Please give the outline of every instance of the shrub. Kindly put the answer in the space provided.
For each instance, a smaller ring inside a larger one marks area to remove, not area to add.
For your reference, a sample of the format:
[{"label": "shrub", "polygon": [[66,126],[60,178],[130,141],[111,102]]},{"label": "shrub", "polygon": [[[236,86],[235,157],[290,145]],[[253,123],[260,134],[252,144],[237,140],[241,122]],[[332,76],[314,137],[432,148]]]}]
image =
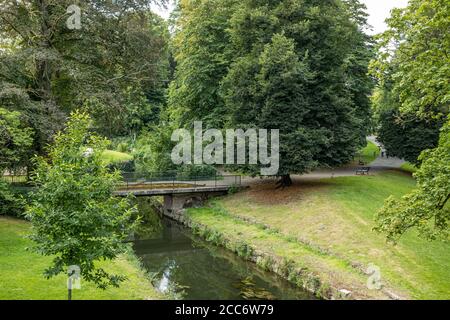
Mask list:
[{"label": "shrub", "polygon": [[122,142],[118,144],[116,149],[118,152],[127,153],[131,150],[128,149],[130,149],[127,143],[123,142]]},{"label": "shrub", "polygon": [[122,172],[135,172],[136,166],[135,167],[135,162],[134,160],[129,160],[129,161],[110,163],[108,166],[108,167],[111,171],[118,170]]},{"label": "shrub", "polygon": [[176,166],[172,163],[171,155],[173,144],[171,140],[172,129],[168,126],[161,126],[149,129],[149,131],[143,131],[140,135],[136,142],[136,146],[132,153],[136,162],[136,171],[141,174],[149,174],[170,172],[171,171],[176,170]]},{"label": "shrub", "polygon": [[206,178],[214,177],[215,176],[217,172],[215,168],[213,166],[209,165],[182,165],[177,171],[177,178],[182,179]]},{"label": "shrub", "polygon": [[257,265],[261,267],[262,269],[266,271],[270,271],[271,270],[273,265],[274,265],[274,261],[272,257],[268,256],[264,256],[257,260]]},{"label": "shrub", "polygon": [[22,195],[13,191],[8,183],[4,181],[0,180],[0,215],[7,215],[12,216],[19,217],[23,214],[26,201]]},{"label": "shrub", "polygon": [[253,248],[247,244],[243,242],[237,242],[235,246],[235,251],[237,254],[239,256],[245,259],[247,259],[251,257],[253,253]]}]

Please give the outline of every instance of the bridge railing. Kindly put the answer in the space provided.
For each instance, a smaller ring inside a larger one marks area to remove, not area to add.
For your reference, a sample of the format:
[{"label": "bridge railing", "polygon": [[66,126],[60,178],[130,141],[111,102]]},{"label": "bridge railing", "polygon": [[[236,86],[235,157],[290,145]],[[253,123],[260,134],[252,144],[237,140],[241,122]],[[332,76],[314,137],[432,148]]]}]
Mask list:
[{"label": "bridge railing", "polygon": [[194,188],[204,188],[208,187],[212,188],[223,187],[240,187],[242,184],[242,180],[240,175],[225,175],[221,174],[206,176],[192,176],[188,177],[178,176],[175,173],[172,175],[165,173],[154,173],[145,175],[134,173],[122,172],[123,184],[120,186],[120,190],[137,190],[160,189],[171,189]]},{"label": "bridge railing", "polygon": [[25,184],[28,182],[28,178],[27,175],[0,175],[0,180],[10,183],[15,184],[21,183],[19,184]]}]

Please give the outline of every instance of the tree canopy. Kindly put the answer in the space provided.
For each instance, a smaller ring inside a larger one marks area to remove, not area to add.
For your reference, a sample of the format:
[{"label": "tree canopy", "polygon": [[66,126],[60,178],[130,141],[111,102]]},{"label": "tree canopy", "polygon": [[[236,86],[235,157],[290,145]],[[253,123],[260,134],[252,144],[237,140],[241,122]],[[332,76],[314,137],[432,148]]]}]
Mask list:
[{"label": "tree canopy", "polygon": [[169,106],[175,119],[185,126],[192,125],[192,120],[202,120],[210,127],[228,127],[280,129],[281,149],[281,175],[306,172],[318,166],[336,166],[348,162],[359,147],[365,143],[369,119],[371,80],[367,75],[368,64],[371,57],[371,40],[363,31],[366,25],[366,15],[359,1],[303,1],[299,0],[271,1],[228,1],[226,7],[217,5],[215,0],[180,1],[179,28],[174,41],[177,65],[175,76],[169,95]]},{"label": "tree canopy", "polygon": [[74,2],[67,0],[27,0],[25,1],[6,1],[0,13],[0,33],[2,50],[0,50],[0,103],[6,108],[17,110],[22,112],[35,132],[36,150],[41,153],[56,131],[60,130],[68,113],[81,106],[86,106],[95,119],[97,130],[109,136],[134,133],[138,132],[153,113],[157,113],[166,83],[169,63],[167,45],[169,35],[165,22],[150,11],[151,0],[102,1],[92,0],[78,3],[81,10],[81,29],[70,30],[65,23],[70,16],[66,9]]},{"label": "tree canopy", "polygon": [[421,165],[419,169],[414,175],[417,181],[417,188],[412,192],[403,197],[401,200],[397,200],[392,197],[386,200],[384,207],[380,210],[377,216],[378,225],[375,230],[385,233],[388,239],[395,242],[406,232],[411,229],[417,229],[421,235],[430,240],[449,240],[450,206],[450,121],[443,127],[439,143],[439,147],[430,150],[424,151],[420,157]]},{"label": "tree canopy", "polygon": [[33,179],[37,189],[34,193],[26,215],[32,224],[31,238],[34,242],[34,250],[43,255],[53,257],[53,263],[45,272],[46,277],[52,277],[64,272],[72,265],[80,267],[83,279],[93,282],[99,287],[116,286],[125,278],[120,275],[110,274],[98,265],[98,261],[114,259],[117,255],[124,252],[127,247],[123,242],[134,227],[132,216],[134,210],[127,199],[112,196],[120,179],[120,172],[110,172],[102,158],[102,154],[108,144],[107,140],[90,132],[92,121],[86,113],[74,112],[71,117],[64,132],[57,133],[54,144],[49,151],[48,158],[38,157]]},{"label": "tree canopy", "polygon": [[[390,152],[401,154],[407,159],[420,164],[420,169],[416,172],[417,188],[400,200],[389,198],[378,214],[376,230],[385,233],[389,240],[396,241],[409,229],[418,229],[421,235],[431,240],[440,239],[448,240],[450,213],[448,201],[450,196],[450,128],[448,116],[450,112],[449,104],[450,90],[449,76],[450,72],[450,22],[448,18],[450,10],[450,2],[441,0],[411,0],[406,8],[394,10],[391,17],[388,21],[389,29],[381,35],[377,58],[373,63],[372,72],[379,78],[382,99],[378,99],[381,112],[381,134],[381,142],[386,142]],[[438,143],[435,134],[444,123]],[[412,158],[423,150],[417,161]],[[386,107],[386,102],[391,102],[392,106]]]},{"label": "tree canopy", "polygon": [[445,0],[410,0],[406,8],[393,10],[392,15],[388,20],[388,30],[379,36],[379,41],[377,49],[377,57],[372,64],[372,73],[379,79],[381,86],[393,94],[398,103],[397,107],[404,113],[414,113],[420,118],[444,118],[449,113],[450,95],[450,85],[448,78],[450,71],[450,22],[448,18],[450,10],[450,3]]},{"label": "tree canopy", "polygon": [[4,170],[7,169],[12,172],[25,166],[32,155],[30,152],[30,148],[33,143],[33,131],[25,125],[19,112],[10,111],[0,107],[0,174],[4,175]]},{"label": "tree canopy", "polygon": [[414,164],[419,165],[420,161],[419,157],[422,151],[435,148],[438,145],[440,129],[443,123],[443,119],[427,119],[419,118],[414,114],[409,113],[403,114],[398,110],[386,110],[381,113],[378,120],[379,124],[377,133],[377,139],[382,142],[387,151],[387,155],[403,159]]}]

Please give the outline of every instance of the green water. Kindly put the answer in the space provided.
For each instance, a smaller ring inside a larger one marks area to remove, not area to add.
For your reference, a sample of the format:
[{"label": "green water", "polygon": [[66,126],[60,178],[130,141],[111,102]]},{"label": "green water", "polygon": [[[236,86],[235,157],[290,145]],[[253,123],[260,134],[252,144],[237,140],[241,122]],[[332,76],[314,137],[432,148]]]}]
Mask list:
[{"label": "green water", "polygon": [[214,299],[222,300],[239,299],[251,300],[266,299],[282,299],[289,300],[298,299],[305,300],[314,298],[311,294],[307,293],[275,275],[261,270],[253,263],[247,262],[227,250],[213,246],[195,236],[187,229],[172,221],[163,219],[157,228],[140,235],[138,239],[133,242],[134,250],[152,276],[152,283],[156,289],[174,299],[199,299],[203,300]]}]

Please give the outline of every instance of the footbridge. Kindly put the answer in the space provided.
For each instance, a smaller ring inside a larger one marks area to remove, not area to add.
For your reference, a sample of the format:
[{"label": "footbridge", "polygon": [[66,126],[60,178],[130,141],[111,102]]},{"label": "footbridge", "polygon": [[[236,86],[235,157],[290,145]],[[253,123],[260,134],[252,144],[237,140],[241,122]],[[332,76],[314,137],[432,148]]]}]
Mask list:
[{"label": "footbridge", "polygon": [[123,173],[123,182],[115,193],[116,196],[125,197],[129,195],[133,195],[137,197],[143,197],[164,196],[164,215],[175,218],[186,208],[202,205],[209,197],[219,195],[227,194],[231,189],[242,188],[242,180],[240,175],[222,175],[185,177],[167,174],[156,174],[154,173],[143,176],[135,173]]}]

